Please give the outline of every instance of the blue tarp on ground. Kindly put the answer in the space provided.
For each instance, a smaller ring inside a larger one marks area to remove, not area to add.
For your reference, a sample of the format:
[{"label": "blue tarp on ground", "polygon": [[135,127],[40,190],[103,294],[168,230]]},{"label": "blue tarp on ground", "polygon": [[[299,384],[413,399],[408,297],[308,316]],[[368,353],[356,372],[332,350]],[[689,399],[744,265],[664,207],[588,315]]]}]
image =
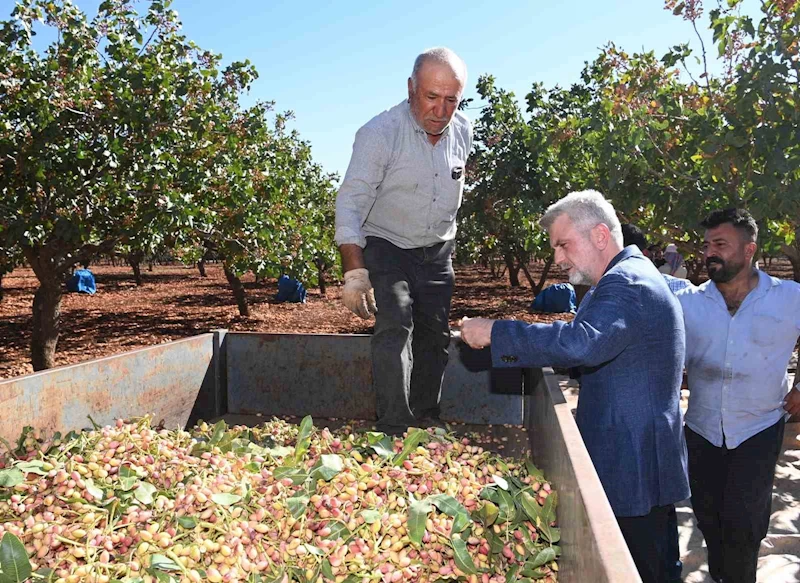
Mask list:
[{"label": "blue tarp on ground", "polygon": [[87,269],[77,269],[67,282],[67,288],[69,292],[86,293],[92,295],[96,292],[96,286],[95,279],[91,271]]},{"label": "blue tarp on ground", "polygon": [[541,291],[535,298],[530,308],[537,311],[553,313],[575,313],[577,309],[576,293],[572,285],[568,283],[559,283],[550,286]]},{"label": "blue tarp on ground", "polygon": [[301,303],[305,303],[307,293],[302,283],[285,275],[281,275],[278,281],[278,292],[275,298],[275,301],[280,303],[284,302]]}]

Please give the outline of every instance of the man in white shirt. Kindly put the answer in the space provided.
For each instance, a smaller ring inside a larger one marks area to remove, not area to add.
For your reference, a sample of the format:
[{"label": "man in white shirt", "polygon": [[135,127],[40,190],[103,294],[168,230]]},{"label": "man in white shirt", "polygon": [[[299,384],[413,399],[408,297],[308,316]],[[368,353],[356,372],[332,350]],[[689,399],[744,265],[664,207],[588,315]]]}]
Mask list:
[{"label": "man in white shirt", "polygon": [[775,466],[780,452],[786,415],[800,412],[800,389],[788,385],[787,366],[800,333],[800,284],[768,276],[754,267],[758,228],[751,214],[739,208],[712,212],[701,224],[706,228],[704,253],[710,281],[678,292],[684,315],[686,334],[686,365],[690,395],[685,427],[693,508],[707,544],[709,570],[713,581],[728,583],[755,583],[759,544],[768,531]]}]

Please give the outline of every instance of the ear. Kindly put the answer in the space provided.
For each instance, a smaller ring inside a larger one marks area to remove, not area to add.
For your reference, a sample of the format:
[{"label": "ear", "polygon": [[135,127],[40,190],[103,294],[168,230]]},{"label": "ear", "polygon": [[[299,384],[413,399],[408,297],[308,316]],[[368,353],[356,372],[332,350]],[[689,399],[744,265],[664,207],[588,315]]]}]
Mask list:
[{"label": "ear", "polygon": [[608,246],[611,240],[611,234],[608,226],[604,223],[600,223],[593,228],[591,232],[592,234],[592,240],[596,248],[600,250],[605,250]]},{"label": "ear", "polygon": [[409,101],[411,100],[413,93],[413,83],[411,77],[409,77],[407,83],[408,93],[408,97]]},{"label": "ear", "polygon": [[753,242],[748,242],[745,246],[745,257],[747,262],[752,262],[757,250],[757,245]]}]

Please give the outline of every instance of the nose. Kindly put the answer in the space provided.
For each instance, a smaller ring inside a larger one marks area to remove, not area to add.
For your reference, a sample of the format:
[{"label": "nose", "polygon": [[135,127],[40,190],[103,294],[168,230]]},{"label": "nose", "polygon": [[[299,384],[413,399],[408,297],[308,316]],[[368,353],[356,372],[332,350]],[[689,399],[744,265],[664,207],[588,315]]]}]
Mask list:
[{"label": "nose", "polygon": [[434,107],[434,115],[439,119],[445,119],[447,116],[447,103],[443,100],[436,103]]},{"label": "nose", "polygon": [[558,248],[554,250],[554,261],[556,265],[560,265],[563,261],[564,257],[563,256],[563,251]]}]

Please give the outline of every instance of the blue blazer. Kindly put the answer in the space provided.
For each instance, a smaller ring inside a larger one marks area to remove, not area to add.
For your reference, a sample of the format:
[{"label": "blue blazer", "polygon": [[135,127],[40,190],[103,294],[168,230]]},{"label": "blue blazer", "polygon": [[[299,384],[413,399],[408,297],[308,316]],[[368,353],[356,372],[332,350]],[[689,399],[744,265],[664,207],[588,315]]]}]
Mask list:
[{"label": "blue blazer", "polygon": [[533,367],[550,366],[580,369],[581,383],[577,411],[577,424],[615,514],[620,517],[643,516],[654,508],[690,498],[687,470],[687,457],[680,407],[680,389],[685,350],[685,336],[681,306],[656,268],[635,246],[628,246],[612,260],[590,297],[585,298],[575,319],[571,323],[535,324],[513,321],[496,321],[492,329],[491,348],[493,365],[497,367]]}]

